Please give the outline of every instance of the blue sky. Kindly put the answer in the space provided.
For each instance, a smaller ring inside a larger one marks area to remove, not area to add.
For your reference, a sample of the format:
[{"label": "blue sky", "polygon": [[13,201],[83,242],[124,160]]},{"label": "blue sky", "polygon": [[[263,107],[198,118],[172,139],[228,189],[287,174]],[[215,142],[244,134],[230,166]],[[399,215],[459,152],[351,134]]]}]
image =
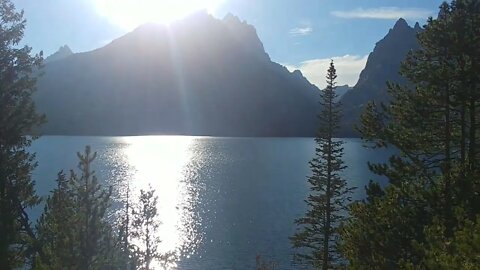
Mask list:
[{"label": "blue sky", "polygon": [[[403,17],[412,25],[418,21],[423,26],[427,17],[435,15],[442,1],[434,0],[305,0],[134,0],[13,0],[17,7],[24,10],[27,24],[24,42],[33,47],[35,51],[43,50],[46,56],[56,51],[61,46],[67,43],[74,52],[88,51],[100,47],[131,30],[136,25],[156,14],[168,14],[170,2],[175,3],[174,8],[184,10],[183,6],[193,5],[197,8],[207,8],[215,17],[222,18],[229,12],[255,26],[259,36],[272,60],[285,65],[290,69],[300,69],[308,79],[319,86],[323,85],[323,71],[331,57],[336,61],[339,74],[339,84],[347,83],[353,85],[358,78],[358,74],[365,65],[366,58],[373,48],[376,42],[384,36],[399,17]],[[128,21],[128,28],[124,25]]]}]

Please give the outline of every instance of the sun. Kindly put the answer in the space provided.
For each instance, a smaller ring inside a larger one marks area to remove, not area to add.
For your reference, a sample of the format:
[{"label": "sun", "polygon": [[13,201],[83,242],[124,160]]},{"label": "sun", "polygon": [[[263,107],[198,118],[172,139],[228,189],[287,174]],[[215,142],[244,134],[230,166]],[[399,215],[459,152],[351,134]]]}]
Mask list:
[{"label": "sun", "polygon": [[150,22],[168,24],[176,20],[181,19],[186,16],[197,11],[204,10],[212,14],[224,0],[92,0],[97,12],[102,16],[106,17],[110,22],[126,30],[131,30],[144,23]]}]

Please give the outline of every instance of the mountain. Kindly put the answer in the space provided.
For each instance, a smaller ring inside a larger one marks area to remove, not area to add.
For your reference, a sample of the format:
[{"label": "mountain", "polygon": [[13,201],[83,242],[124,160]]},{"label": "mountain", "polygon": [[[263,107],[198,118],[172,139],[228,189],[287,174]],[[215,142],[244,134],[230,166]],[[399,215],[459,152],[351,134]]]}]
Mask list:
[{"label": "mountain", "polygon": [[312,136],[316,129],[316,116],[318,109],[318,88],[309,83],[299,71],[290,72],[284,67],[271,61],[264,49],[254,27],[232,15],[228,15],[222,20],[216,19],[202,11],[168,26],[153,24],[146,24],[100,48],[90,52],[71,54],[67,57],[46,63],[43,76],[38,80],[38,90],[34,96],[38,109],[46,114],[48,121],[43,127],[43,134],[106,135],[173,134],[224,136]]},{"label": "mountain", "polygon": [[341,133],[342,136],[357,136],[353,126],[359,123],[360,115],[363,109],[368,102],[373,100],[377,102],[385,102],[389,100],[386,83],[387,81],[401,83],[406,83],[405,79],[399,74],[400,65],[409,51],[416,50],[420,48],[416,37],[421,28],[417,22],[414,27],[410,27],[404,19],[399,19],[385,37],[377,43],[373,51],[369,56],[365,67],[361,73],[357,84],[349,91],[342,96],[341,100],[343,107],[344,118],[342,122]]},{"label": "mountain", "polygon": [[61,47],[60,47],[58,51],[51,55],[46,58],[45,57],[44,63],[48,63],[60,60],[72,55],[73,55],[73,53],[69,47],[67,46],[69,45],[65,45]]},{"label": "mountain", "polygon": [[[47,115],[48,123],[43,126],[43,134],[94,135],[125,135],[170,134],[225,136],[314,136],[317,127],[318,99],[318,89],[307,81],[300,71],[289,72],[285,67],[271,61],[253,27],[229,13],[222,21],[204,13],[198,13],[169,26],[146,24],[100,48],[89,52],[73,54],[67,46],[61,47],[59,51],[47,58],[43,76],[38,81],[38,90],[34,96],[39,110]],[[366,104],[372,100],[379,102],[388,101],[386,81],[406,83],[398,73],[400,64],[408,52],[419,48],[415,35],[422,30],[418,24],[411,28],[404,19],[399,19],[385,37],[376,44],[354,88],[339,85],[337,92],[345,110],[340,135],[348,137],[357,135],[353,128]]]},{"label": "mountain", "polygon": [[340,85],[342,86],[337,86],[336,90],[335,91],[337,95],[337,99],[340,100],[342,96],[352,89],[353,89],[353,88],[347,85]]}]

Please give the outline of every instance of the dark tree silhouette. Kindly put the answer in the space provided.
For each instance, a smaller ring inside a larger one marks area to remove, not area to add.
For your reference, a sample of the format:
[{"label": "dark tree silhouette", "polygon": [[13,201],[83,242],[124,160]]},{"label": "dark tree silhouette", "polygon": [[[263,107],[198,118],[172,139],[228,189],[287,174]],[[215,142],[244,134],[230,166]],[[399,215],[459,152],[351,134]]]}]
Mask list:
[{"label": "dark tree silhouette", "polygon": [[342,141],[334,138],[338,129],[341,116],[340,105],[336,100],[335,90],[337,74],[332,60],[327,75],[327,88],[321,92],[321,100],[322,110],[319,116],[320,125],[316,139],[317,146],[315,158],[310,163],[312,174],[308,180],[311,192],[306,201],[309,207],[305,217],[299,218],[296,222],[298,229],[291,239],[295,252],[295,258],[312,265],[316,268],[329,269],[340,263],[337,250],[338,228],[344,218],[344,214],[353,188],[349,188],[346,181],[342,178],[341,173],[346,167],[342,159],[343,153]]},{"label": "dark tree silhouette", "polygon": [[162,257],[158,251],[158,245],[161,241],[158,237],[158,228],[160,224],[158,218],[157,207],[158,197],[154,194],[154,190],[150,187],[148,191],[141,190],[138,204],[132,213],[132,226],[131,233],[137,244],[136,247],[136,252],[139,262],[138,269],[147,270],[151,269],[150,265],[152,261],[161,259]]},{"label": "dark tree silhouette", "polygon": [[[364,201],[355,203],[351,209],[351,217],[342,234],[344,255],[356,270],[374,266],[380,269],[394,269],[408,265],[427,267],[427,258],[442,247],[438,245],[438,238],[447,243],[455,240],[455,230],[462,230],[463,225],[476,221],[476,217],[480,212],[480,187],[478,165],[479,161],[478,136],[479,132],[480,80],[479,71],[480,55],[479,47],[480,33],[480,3],[475,0],[460,0],[442,4],[437,19],[430,18],[424,30],[417,36],[422,49],[409,54],[402,66],[401,73],[413,84],[407,85],[389,84],[389,91],[393,101],[380,107],[372,103],[366,109],[362,117],[362,126],[360,130],[365,140],[374,147],[394,147],[400,151],[391,157],[387,164],[371,164],[372,172],[388,178],[390,185],[384,189],[372,182],[367,189],[368,198]],[[453,252],[446,246],[446,253]]]},{"label": "dark tree silhouette", "polygon": [[0,268],[6,270],[23,266],[30,255],[39,250],[34,232],[31,228],[27,210],[39,203],[39,199],[35,193],[34,182],[31,178],[31,173],[36,165],[33,155],[26,150],[34,137],[27,136],[43,121],[43,117],[36,113],[34,104],[31,97],[35,87],[35,78],[31,76],[33,69],[40,67],[42,59],[41,54],[32,56],[30,46],[18,46],[23,37],[26,22],[23,16],[23,12],[16,11],[12,2],[8,0],[1,0],[0,5],[0,139]]},{"label": "dark tree silhouette", "polygon": [[87,145],[84,154],[78,153],[80,176],[71,171],[68,181],[63,173],[60,173],[57,182],[57,187],[48,198],[44,212],[38,221],[37,228],[43,251],[47,256],[47,260],[37,259],[37,266],[56,269],[117,269],[121,265],[120,248],[118,244],[118,238],[115,234],[111,224],[107,217],[107,211],[111,201],[110,196],[113,188],[106,189],[99,183],[91,166],[97,154],[92,152]]}]

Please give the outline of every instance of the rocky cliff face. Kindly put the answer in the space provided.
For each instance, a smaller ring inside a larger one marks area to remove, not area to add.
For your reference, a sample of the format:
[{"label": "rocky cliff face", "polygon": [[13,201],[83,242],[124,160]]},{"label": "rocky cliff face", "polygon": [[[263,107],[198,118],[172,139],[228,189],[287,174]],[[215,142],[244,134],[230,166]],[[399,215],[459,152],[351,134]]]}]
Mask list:
[{"label": "rocky cliff face", "polygon": [[346,136],[355,135],[353,128],[354,125],[359,123],[359,118],[363,109],[368,102],[373,100],[377,102],[385,102],[389,100],[386,81],[401,83],[406,83],[405,79],[400,76],[399,71],[401,62],[404,60],[408,52],[419,49],[419,45],[416,36],[421,29],[418,23],[413,27],[410,27],[404,19],[399,19],[385,37],[377,43],[372,53],[369,55],[366,66],[362,72],[356,85],[341,98],[344,110],[344,117],[342,125],[342,135]]}]

